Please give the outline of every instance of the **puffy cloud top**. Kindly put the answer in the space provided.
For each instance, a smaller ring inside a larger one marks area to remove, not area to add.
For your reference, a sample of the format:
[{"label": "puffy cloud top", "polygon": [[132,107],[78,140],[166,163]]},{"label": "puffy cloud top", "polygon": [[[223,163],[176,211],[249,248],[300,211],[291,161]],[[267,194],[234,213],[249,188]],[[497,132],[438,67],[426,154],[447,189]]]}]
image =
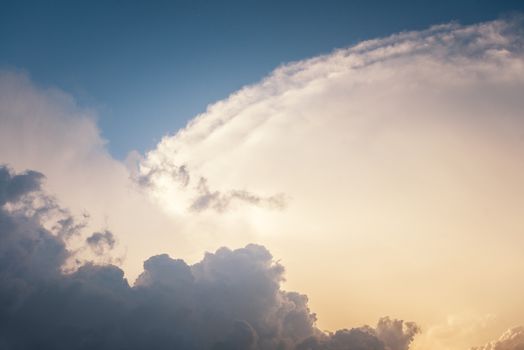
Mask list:
[{"label": "puffy cloud top", "polygon": [[480,347],[473,347],[472,350],[524,350],[524,327],[520,326],[509,329],[502,334],[500,338],[485,345]]}]

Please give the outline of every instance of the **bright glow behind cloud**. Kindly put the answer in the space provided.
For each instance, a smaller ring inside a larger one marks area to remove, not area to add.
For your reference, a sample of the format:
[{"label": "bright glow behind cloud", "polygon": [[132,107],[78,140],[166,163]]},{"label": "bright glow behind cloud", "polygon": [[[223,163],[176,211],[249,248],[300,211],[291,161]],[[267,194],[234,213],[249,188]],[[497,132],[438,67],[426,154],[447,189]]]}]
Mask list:
[{"label": "bright glow behind cloud", "polygon": [[[421,32],[410,32],[367,42],[323,56],[282,66],[260,83],[245,88],[212,106],[175,135],[167,137],[140,163],[139,173],[153,197],[163,208],[189,212],[193,202],[199,195],[198,184],[202,176],[210,188],[223,194],[240,188],[261,197],[283,192],[287,206],[283,212],[266,211],[233,199],[225,211],[204,210],[201,214],[219,224],[241,214],[255,218],[248,224],[277,255],[285,257],[294,283],[306,286],[328,327],[341,325],[343,319],[361,320],[384,311],[429,323],[445,319],[448,315],[476,310],[479,314],[496,314],[508,322],[523,322],[515,310],[523,307],[524,282],[514,279],[524,267],[520,248],[523,244],[524,179],[524,63],[522,27],[518,20],[500,21],[471,26],[443,25]],[[344,311],[327,301],[327,293],[341,301],[351,297]],[[190,175],[183,184],[177,177],[181,168]],[[309,266],[313,255],[322,267]],[[310,274],[324,276],[313,281]],[[386,289],[391,298],[384,299]]]},{"label": "bright glow behind cloud", "polygon": [[[385,314],[417,321],[429,337],[421,336],[419,349],[456,349],[475,344],[485,344],[514,325],[522,324],[524,284],[520,276],[524,267],[522,255],[524,221],[524,117],[524,66],[522,25],[513,21],[499,21],[468,27],[448,25],[367,42],[332,54],[279,67],[270,77],[213,105],[174,136],[167,137],[143,158],[134,154],[139,166],[133,174],[143,191],[129,179],[128,168],[108,155],[91,112],[79,108],[71,97],[61,92],[35,87],[24,74],[0,73],[0,160],[20,171],[31,168],[47,174],[47,188],[78,216],[85,211],[89,213],[89,230],[98,232],[93,241],[102,240],[102,250],[114,244],[113,236],[105,236],[106,228],[115,234],[116,246],[128,250],[123,268],[133,280],[145,258],[164,251],[195,263],[205,249],[214,251],[220,246],[238,247],[253,242],[266,245],[287,268],[287,289],[307,292],[322,328],[332,329],[373,322]],[[150,195],[165,213],[148,201]],[[480,321],[488,314],[490,322]]]}]

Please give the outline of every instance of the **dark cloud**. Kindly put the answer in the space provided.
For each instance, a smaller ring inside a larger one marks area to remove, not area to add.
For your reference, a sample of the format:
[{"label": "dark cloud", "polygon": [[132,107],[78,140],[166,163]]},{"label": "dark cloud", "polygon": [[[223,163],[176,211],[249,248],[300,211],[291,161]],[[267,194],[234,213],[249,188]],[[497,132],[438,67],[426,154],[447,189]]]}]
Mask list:
[{"label": "dark cloud", "polygon": [[[66,234],[57,234],[43,227],[41,217],[26,209],[13,210],[4,204],[22,201],[23,197],[38,192],[41,174],[29,172],[15,176],[7,168],[0,168],[0,183],[3,204],[0,208],[0,349],[68,349],[156,349],[265,350],[288,349],[333,350],[337,349],[370,350],[406,350],[418,329],[414,324],[383,318],[376,328],[366,327],[338,331],[332,334],[323,333],[315,327],[316,316],[309,310],[307,296],[281,290],[284,268],[274,260],[266,248],[252,244],[234,251],[223,247],[214,253],[207,253],[201,261],[191,266],[183,261],[160,255],[149,258],[144,264],[144,271],[133,286],[129,285],[121,269],[112,265],[102,266],[87,262],[72,273],[63,273],[62,267],[71,254],[64,242]],[[97,249],[101,245],[111,247],[114,243],[113,235],[108,231],[92,234],[86,242]],[[58,225],[75,229],[76,224],[67,220]],[[34,205],[28,201],[16,204],[24,206]]]},{"label": "dark cloud", "polygon": [[57,220],[56,226],[52,227],[58,236],[64,238],[68,238],[74,235],[78,235],[82,229],[86,228],[86,222],[78,222],[71,216],[66,214],[66,215],[63,219]]},{"label": "dark cloud", "polygon": [[211,208],[218,212],[223,212],[229,208],[233,201],[240,201],[251,205],[273,209],[282,209],[285,205],[285,199],[283,194],[279,194],[267,197],[262,197],[245,190],[232,190],[225,193],[218,191],[214,191],[210,190],[205,178],[201,177],[197,187],[197,195],[190,206],[190,210],[198,212]]},{"label": "dark cloud", "polygon": [[0,166],[0,205],[3,205],[7,202],[19,201],[20,197],[28,193],[39,189],[41,181],[44,177],[44,175],[38,172],[32,171],[28,171],[24,173],[15,175],[11,175],[8,168],[4,166]]},{"label": "dark cloud", "polygon": [[366,327],[348,330],[340,330],[327,336],[311,337],[307,339],[297,346],[296,350],[344,350],[348,349],[355,350],[383,350],[387,349],[382,341],[376,337],[372,328]]},{"label": "dark cloud", "polygon": [[102,255],[108,251],[114,248],[116,241],[113,235],[110,231],[106,230],[102,232],[96,232],[87,238],[86,237],[86,242],[91,249],[92,249],[94,253],[98,255]]}]

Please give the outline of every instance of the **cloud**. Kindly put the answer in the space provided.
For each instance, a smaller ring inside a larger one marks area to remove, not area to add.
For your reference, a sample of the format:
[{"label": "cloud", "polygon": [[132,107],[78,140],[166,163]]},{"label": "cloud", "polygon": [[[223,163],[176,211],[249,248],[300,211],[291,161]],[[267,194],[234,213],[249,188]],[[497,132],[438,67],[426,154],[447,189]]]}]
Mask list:
[{"label": "cloud", "polygon": [[[107,325],[125,324],[127,329],[115,328],[111,339],[137,332],[147,344],[165,336],[166,327],[136,330],[130,321],[142,317],[152,322],[163,316],[166,324],[184,319],[198,300],[186,294],[197,290],[209,298],[208,288],[193,287],[199,280],[223,294],[219,302],[231,302],[225,291],[231,285],[200,279],[200,253],[222,246],[244,247],[251,242],[266,246],[286,263],[287,275],[286,288],[307,291],[311,303],[301,294],[285,292],[277,298],[285,317],[267,327],[246,317],[228,318],[214,344],[218,347],[248,347],[281,339],[287,344],[305,336],[315,346],[334,347],[348,338],[378,344],[378,327],[341,331],[337,337],[310,335],[313,321],[323,329],[339,329],[348,324],[372,323],[384,314],[403,315],[431,331],[443,316],[473,312],[479,315],[498,314],[495,322],[463,332],[467,325],[455,324],[442,328],[438,340],[421,349],[460,349],[484,342],[481,336],[508,323],[522,324],[524,281],[517,279],[522,267],[524,187],[524,122],[522,118],[524,82],[522,21],[517,18],[466,26],[447,24],[366,42],[322,56],[283,65],[261,82],[251,85],[214,104],[174,135],[166,136],[155,149],[142,156],[133,151],[126,164],[110,157],[96,123],[96,112],[78,104],[72,96],[56,89],[36,85],[25,73],[0,72],[0,162],[9,164],[20,173],[29,168],[47,175],[46,186],[57,200],[34,192],[22,195],[1,193],[5,211],[16,232],[50,232],[53,237],[35,234],[25,242],[49,242],[48,250],[57,251],[59,264],[22,245],[12,251],[41,262],[40,267],[19,260],[30,271],[54,270],[47,264],[65,266],[70,275],[56,274],[53,293],[72,296],[70,316],[78,311],[76,289],[108,305]],[[104,232],[107,227],[119,243],[109,254],[127,257],[122,267],[129,281],[141,276],[132,288],[124,282],[120,268],[80,262],[84,260],[110,261],[86,248],[86,233]],[[175,311],[166,307],[160,290],[170,289],[191,308]],[[210,256],[249,256],[252,262],[258,259],[255,247],[217,252]],[[85,311],[86,326],[100,315],[97,308]],[[183,329],[171,336],[182,342],[195,338]],[[403,324],[404,335],[393,337],[398,345],[410,337]],[[93,342],[103,325],[84,337]],[[163,256],[150,258],[162,250],[184,261]],[[82,327],[77,328],[70,337],[82,340]],[[314,304],[318,322],[307,307]],[[49,330],[68,327],[49,323]],[[212,258],[211,271],[221,260]],[[152,299],[136,296],[157,293]]]},{"label": "cloud", "polygon": [[[87,263],[68,273],[63,272],[62,267],[73,253],[68,249],[63,237],[55,234],[43,227],[40,216],[28,214],[31,210],[9,210],[8,205],[34,206],[32,202],[22,201],[23,196],[39,194],[41,174],[33,172],[15,175],[3,166],[0,170],[0,188],[5,189],[4,202],[0,209],[0,344],[2,349],[27,349],[42,348],[65,349],[150,349],[301,349],[363,349],[400,350],[407,349],[418,328],[413,324],[387,318],[381,319],[376,328],[367,327],[324,334],[315,327],[316,317],[308,309],[306,296],[281,289],[284,269],[263,246],[252,244],[234,251],[223,247],[214,253],[207,253],[200,262],[190,265],[164,254],[151,257],[144,264],[144,271],[133,286],[129,285],[121,269],[113,265],[98,265]],[[95,233],[87,238],[88,245],[97,247],[102,243],[111,246],[114,242],[110,231]]]},{"label": "cloud", "polygon": [[[107,142],[101,136],[96,123],[97,116],[94,110],[79,105],[71,95],[55,88],[39,86],[32,81],[27,73],[0,70],[0,164],[5,163],[20,172],[26,169],[33,169],[47,176],[46,187],[55,197],[52,205],[66,207],[69,213],[62,215],[65,221],[58,223],[71,236],[67,243],[71,249],[83,249],[84,259],[96,252],[86,248],[84,232],[103,232],[105,227],[111,227],[111,232],[121,244],[112,248],[111,255],[122,257],[128,254],[135,258],[122,262],[129,276],[135,276],[140,272],[142,261],[165,246],[167,242],[181,235],[182,229],[176,218],[168,217],[145,197],[131,179],[125,164],[111,157],[105,147]],[[189,246],[179,237],[177,247],[179,251]],[[151,238],[146,241],[141,239],[142,232],[151,232]],[[1,197],[14,195],[11,190],[2,190]],[[70,218],[75,217],[73,228]],[[35,176],[28,173],[26,179]]]},{"label": "cloud", "polygon": [[412,342],[416,334],[420,333],[420,329],[414,322],[404,322],[400,320],[394,320],[387,318],[381,318],[376,327],[376,336],[387,345],[386,350],[407,350]]},{"label": "cloud", "polygon": [[[235,200],[257,205],[264,203],[279,207],[283,205],[283,194],[279,197],[272,194],[293,192],[290,197],[304,197],[304,182],[312,184],[331,195],[347,196],[369,173],[394,170],[387,178],[417,175],[426,166],[428,172],[443,171],[440,159],[455,148],[459,155],[475,151],[456,143],[462,137],[467,137],[466,143],[477,142],[477,134],[493,128],[487,141],[500,141],[502,131],[519,143],[521,135],[506,129],[509,124],[522,125],[518,113],[521,103],[517,95],[522,86],[522,42],[520,17],[464,27],[457,24],[438,25],[424,31],[397,34],[387,38],[367,41],[346,49],[340,49],[330,54],[281,66],[261,82],[241,89],[226,99],[213,104],[173,135],[164,137],[157,147],[138,161],[137,179],[165,209],[174,213],[212,209],[222,212]],[[335,172],[338,181],[328,182]],[[232,189],[249,187],[249,192]]]},{"label": "cloud", "polygon": [[40,187],[40,181],[44,178],[43,174],[33,171],[28,171],[22,174],[11,176],[7,167],[0,167],[0,205],[3,205],[7,202],[15,202],[22,196],[27,193],[37,189]]},{"label": "cloud", "polygon": [[314,336],[305,340],[297,346],[297,350],[342,350],[346,349],[365,350],[369,349],[386,350],[408,350],[415,336],[421,331],[415,323],[392,319],[385,317],[379,320],[376,328],[366,326],[349,330],[345,329],[334,332],[327,335]]},{"label": "cloud", "polygon": [[94,252],[98,255],[102,255],[108,250],[110,250],[114,248],[116,241],[113,235],[110,231],[106,230],[102,232],[96,232],[87,238],[86,237],[86,242]]},{"label": "cloud", "polygon": [[509,329],[502,334],[500,338],[489,343],[483,346],[477,347],[473,347],[472,350],[524,350],[524,327],[520,326]]},{"label": "cloud", "polygon": [[232,201],[236,200],[253,205],[281,209],[285,206],[285,199],[283,194],[275,195],[264,198],[244,190],[230,190],[225,194],[218,191],[211,191],[208,186],[206,178],[201,178],[197,186],[197,196],[190,205],[190,210],[198,212],[210,208],[212,208],[219,212],[222,212],[229,208]]},{"label": "cloud", "polygon": [[[210,189],[206,178],[200,175],[199,179],[193,187],[194,196],[186,209],[195,212],[200,212],[208,209],[212,209],[220,213],[230,209],[232,202],[237,201],[247,204],[272,209],[283,209],[285,205],[285,197],[282,193],[266,197],[262,197],[246,190],[229,190],[225,192]],[[155,180],[159,173],[165,173],[165,168],[157,166],[153,166],[144,171],[144,168],[140,168],[140,161],[144,159],[139,156],[138,158],[139,164],[135,162],[131,164],[132,173],[136,182],[141,186],[147,189],[154,188]],[[169,175],[171,184],[176,184],[181,190],[188,190],[191,177],[185,165],[178,166],[176,165],[162,164],[169,167]],[[129,155],[132,158],[137,155]]]},{"label": "cloud", "polygon": [[472,345],[483,341],[488,333],[493,331],[493,326],[497,324],[497,315],[489,314],[480,315],[469,311],[464,313],[447,315],[445,321],[440,323],[435,323],[424,329],[424,332],[416,340],[416,349],[435,349],[458,350],[469,349]]},{"label": "cloud", "polygon": [[[285,259],[292,285],[300,284],[323,309],[322,328],[337,329],[348,319],[356,323],[360,317],[379,318],[383,309],[406,310],[429,330],[445,315],[468,313],[499,315],[486,331],[494,329],[502,321],[520,324],[522,316],[512,311],[524,308],[524,282],[513,277],[521,273],[522,254],[517,247],[523,246],[524,168],[524,98],[524,41],[522,18],[508,18],[468,26],[452,23],[364,42],[320,56],[282,65],[261,81],[245,87],[212,105],[176,133],[167,136],[139,162],[138,173],[148,176],[147,194],[167,212],[176,215],[188,213],[196,220],[213,217],[208,229],[213,231],[215,222],[232,222],[239,217],[247,218],[250,230],[238,230],[238,236],[254,230],[257,242],[262,242]],[[284,211],[260,210],[237,200],[234,210],[222,211],[219,219],[207,210],[193,211],[189,208],[220,208],[225,195],[240,187],[265,199],[282,192],[286,199]],[[321,282],[310,278],[309,263],[321,250],[323,268],[317,267]],[[175,179],[181,166],[190,176],[182,187]],[[339,309],[331,299],[343,300],[352,294],[346,309]],[[412,308],[414,301],[428,307]],[[395,298],[383,298],[384,289]],[[199,183],[201,177],[205,178],[204,191]],[[500,292],[500,285],[511,286]]]}]

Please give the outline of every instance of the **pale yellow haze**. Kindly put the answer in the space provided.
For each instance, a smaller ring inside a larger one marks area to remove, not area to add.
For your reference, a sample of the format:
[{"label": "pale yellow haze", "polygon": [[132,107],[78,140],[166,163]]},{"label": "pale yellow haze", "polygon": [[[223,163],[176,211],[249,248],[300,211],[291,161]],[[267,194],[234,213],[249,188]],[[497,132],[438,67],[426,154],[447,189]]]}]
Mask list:
[{"label": "pale yellow haze", "polygon": [[[125,255],[123,267],[132,281],[148,256],[164,252],[195,262],[204,252],[222,246],[237,247],[253,242],[265,245],[286,268],[286,288],[307,294],[321,330],[372,324],[385,315],[417,322],[423,328],[414,347],[421,350],[468,349],[496,339],[507,329],[524,323],[524,44],[522,24],[518,19],[496,21],[473,26],[444,25],[420,32],[403,33],[383,39],[369,41],[327,55],[282,66],[265,79],[216,103],[145,155],[131,154],[126,164],[109,157],[91,112],[79,109],[71,98],[61,92],[37,88],[23,75],[3,72],[0,76],[0,111],[4,117],[0,129],[0,160],[19,170],[30,168],[46,173],[48,190],[76,212],[89,211],[93,229],[110,228],[120,241],[115,256]],[[207,179],[208,193],[198,187],[201,178]],[[268,200],[279,197],[286,204],[282,207]],[[230,194],[243,190],[251,199]],[[194,206],[197,197],[204,202]]]}]

